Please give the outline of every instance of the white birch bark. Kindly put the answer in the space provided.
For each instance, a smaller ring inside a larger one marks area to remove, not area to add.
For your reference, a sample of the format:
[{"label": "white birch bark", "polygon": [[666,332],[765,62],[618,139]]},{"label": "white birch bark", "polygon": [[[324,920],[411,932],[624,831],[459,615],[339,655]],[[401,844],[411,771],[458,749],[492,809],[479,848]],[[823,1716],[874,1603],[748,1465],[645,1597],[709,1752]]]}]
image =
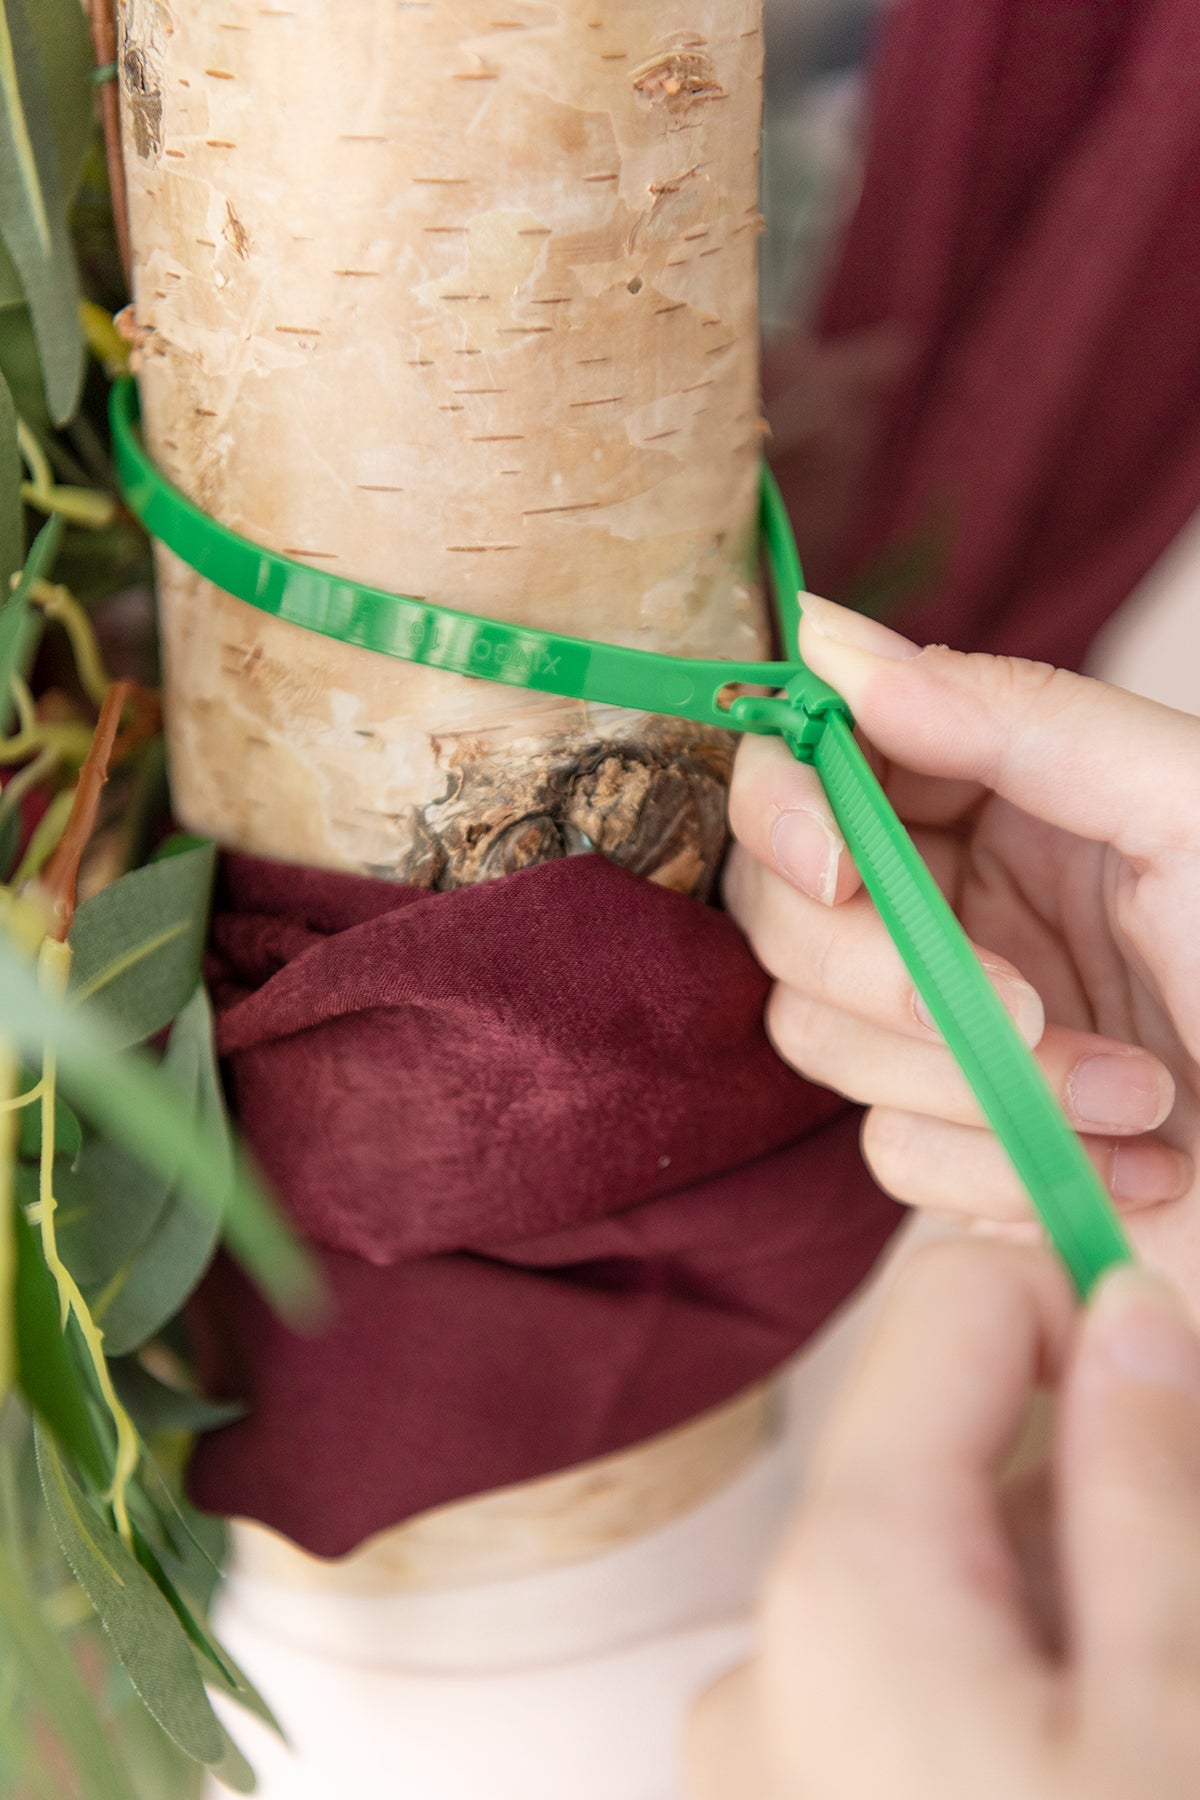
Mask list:
[{"label": "white birch bark", "polygon": [[[133,249],[137,356],[149,446],[171,477],[226,525],[318,566],[467,610],[622,644],[709,656],[754,656],[765,643],[753,561],[760,429],[755,326],[762,0],[120,0],[120,68]],[[159,555],[173,785],[180,818],[224,843],[276,856],[449,887],[591,845],[680,890],[703,891],[722,847],[726,734],[407,667],[267,619]]]}]

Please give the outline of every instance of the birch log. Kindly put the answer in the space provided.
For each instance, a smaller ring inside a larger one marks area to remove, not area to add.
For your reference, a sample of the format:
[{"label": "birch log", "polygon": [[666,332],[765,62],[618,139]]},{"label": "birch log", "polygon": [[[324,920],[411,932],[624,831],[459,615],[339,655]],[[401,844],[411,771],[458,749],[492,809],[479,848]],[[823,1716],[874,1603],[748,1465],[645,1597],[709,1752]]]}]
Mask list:
[{"label": "birch log", "polygon": [[[766,648],[754,553],[759,452],[756,304],[762,0],[119,0],[119,65],[133,255],[133,335],[149,446],[170,477],[219,520],[258,541],[329,570],[498,618],[642,648],[745,658]],[[449,888],[592,846],[662,883],[702,895],[722,854],[728,735],[413,668],[285,626],[222,594],[159,552],[167,711],[176,814],[192,829],[260,854]],[[692,1509],[757,1454],[768,1436],[770,1405],[759,1392],[653,1446],[403,1527],[327,1575],[277,1543],[275,1573],[326,1593],[453,1586],[582,1557]]]},{"label": "birch log", "polygon": [[[759,454],[756,306],[762,0],[120,0],[120,80],[134,260],[134,335],[149,447],[172,479],[224,524],[319,567],[491,616],[621,644],[707,656],[755,656],[766,645],[753,553]],[[175,808],[188,827],[249,851],[448,888],[591,846],[678,890],[704,893],[722,848],[730,739],[720,732],[411,668],[269,620],[158,555]]]}]

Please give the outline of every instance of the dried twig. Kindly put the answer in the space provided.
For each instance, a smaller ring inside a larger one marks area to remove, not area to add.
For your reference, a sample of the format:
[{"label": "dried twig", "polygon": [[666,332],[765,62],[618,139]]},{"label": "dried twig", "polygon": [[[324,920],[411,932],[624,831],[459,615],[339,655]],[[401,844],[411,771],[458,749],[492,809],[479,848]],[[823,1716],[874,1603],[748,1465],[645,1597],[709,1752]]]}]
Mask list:
[{"label": "dried twig", "polygon": [[[131,255],[127,197],[120,127],[118,80],[114,74],[100,83],[100,100],[115,234],[127,285],[131,289]],[[115,67],[117,59],[117,41],[114,0],[86,0],[97,69],[104,71]]]},{"label": "dried twig", "polygon": [[121,680],[110,687],[104,701],[89,752],[83,764],[68,821],[56,849],[46,865],[38,884],[48,905],[51,922],[47,935],[61,943],[67,938],[74,915],[80,864],[95,827],[101,793],[106,781],[124,707],[131,693],[131,684]]}]

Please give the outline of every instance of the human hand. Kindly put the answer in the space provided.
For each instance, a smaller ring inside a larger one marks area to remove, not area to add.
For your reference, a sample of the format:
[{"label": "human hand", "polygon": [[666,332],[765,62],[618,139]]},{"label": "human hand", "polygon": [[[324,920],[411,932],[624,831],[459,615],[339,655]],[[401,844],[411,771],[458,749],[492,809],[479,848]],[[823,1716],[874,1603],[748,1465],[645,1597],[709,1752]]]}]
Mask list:
[{"label": "human hand", "polygon": [[[799,642],[805,660],[845,695],[874,751],[884,784],[1085,1142],[1147,1261],[1168,1268],[1200,1308],[1200,720],[1044,665],[915,647],[884,626],[808,597]],[[726,903],[776,984],[768,1006],[767,1027],[780,1054],[801,1073],[866,1105],[863,1153],[881,1186],[902,1201],[998,1222],[1028,1218],[1025,1194],[938,1033],[924,1018],[899,958],[859,881],[816,777],[774,739],[747,737],[739,749],[729,807],[737,840],[726,873]]]},{"label": "human hand", "polygon": [[[1075,1321],[1065,1277],[1046,1253],[962,1242],[920,1252],[897,1279],[862,1367],[835,1414],[808,1499],[765,1591],[759,1660],[713,1689],[695,1716],[689,1755],[697,1800],[1193,1800],[1200,1788],[1200,1343],[1168,1289],[1134,1269],[1110,1275],[1085,1318]],[[1055,1432],[1056,1506],[1045,1508],[1049,1483],[1027,1481],[1015,1499],[999,1472],[1017,1440],[1040,1382],[1061,1389]]]}]

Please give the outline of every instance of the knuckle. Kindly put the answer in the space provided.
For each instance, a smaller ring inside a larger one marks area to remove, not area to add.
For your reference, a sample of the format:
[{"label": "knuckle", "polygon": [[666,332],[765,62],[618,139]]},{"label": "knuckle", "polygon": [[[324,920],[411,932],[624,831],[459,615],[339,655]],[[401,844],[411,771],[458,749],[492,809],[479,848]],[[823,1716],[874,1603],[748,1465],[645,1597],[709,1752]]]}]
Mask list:
[{"label": "knuckle", "polygon": [[811,1042],[809,1023],[813,1008],[807,997],[781,982],[776,982],[769,995],[764,1015],[764,1026],[769,1040],[783,1060],[796,1068],[800,1068],[802,1059]]},{"label": "knuckle", "polygon": [[996,696],[1017,706],[1041,702],[1061,685],[1063,671],[1046,662],[1029,660],[1002,654],[985,658],[991,689]]},{"label": "knuckle", "polygon": [[735,758],[728,798],[728,820],[733,837],[741,844],[747,844],[753,837],[761,806],[757,791],[756,770],[747,750],[748,740],[743,740]]},{"label": "knuckle", "polygon": [[1079,704],[1081,689],[1078,676],[1045,662],[1031,661],[1008,655],[972,657],[978,668],[983,698],[999,728],[999,737],[985,779],[997,786],[1013,752],[1016,741],[1033,716],[1041,723],[1051,722]]},{"label": "knuckle", "polygon": [[755,862],[753,867],[752,896],[739,920],[762,967],[774,978],[806,993],[811,990],[806,949],[809,933],[806,910],[814,904],[793,889],[777,874]]},{"label": "knuckle", "polygon": [[810,970],[811,983],[814,993],[828,1004],[836,1006],[843,1002],[844,966],[842,922],[836,913],[824,915],[820,934],[814,946]]},{"label": "knuckle", "polygon": [[756,865],[751,855],[735,842],[726,861],[721,882],[722,896],[726,910],[748,937],[753,926],[755,910],[753,896],[756,884]]},{"label": "knuckle", "polygon": [[902,1198],[909,1196],[912,1184],[914,1121],[910,1116],[886,1107],[876,1106],[869,1109],[864,1117],[860,1134],[860,1146],[864,1160],[878,1184],[895,1197]]},{"label": "knuckle", "polygon": [[848,1063],[838,1015],[811,997],[779,982],[769,997],[765,1014],[765,1026],[768,1037],[782,1059],[801,1075],[851,1100],[862,1098],[855,1090],[852,1058]]}]

